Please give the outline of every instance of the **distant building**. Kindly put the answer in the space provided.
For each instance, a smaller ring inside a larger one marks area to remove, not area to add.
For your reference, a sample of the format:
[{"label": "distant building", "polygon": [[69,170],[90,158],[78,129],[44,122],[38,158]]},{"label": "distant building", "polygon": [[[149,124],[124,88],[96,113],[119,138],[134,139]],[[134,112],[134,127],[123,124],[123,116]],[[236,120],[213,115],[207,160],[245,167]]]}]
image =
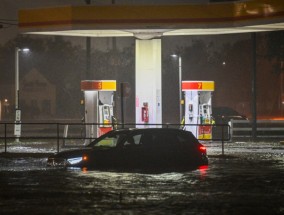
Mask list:
[{"label": "distant building", "polygon": [[33,69],[22,78],[20,82],[20,100],[19,105],[22,112],[23,118],[30,119],[35,119],[40,118],[51,117],[56,114],[56,89],[55,85],[51,84],[48,79],[47,79],[39,72],[35,69]]}]

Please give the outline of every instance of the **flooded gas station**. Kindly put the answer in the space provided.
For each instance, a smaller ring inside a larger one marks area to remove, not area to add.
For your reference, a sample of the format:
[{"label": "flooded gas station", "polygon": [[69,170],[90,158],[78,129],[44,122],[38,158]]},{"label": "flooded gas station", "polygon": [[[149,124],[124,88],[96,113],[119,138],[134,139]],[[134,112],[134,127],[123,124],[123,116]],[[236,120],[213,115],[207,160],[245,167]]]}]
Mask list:
[{"label": "flooded gas station", "polygon": [[225,143],[225,154],[222,156],[221,143],[217,142],[207,143],[206,144],[209,161],[209,165],[192,171],[182,172],[172,172],[155,174],[91,171],[76,169],[50,168],[46,166],[47,153],[55,152],[55,148],[48,149],[43,147],[35,149],[31,147],[25,147],[24,142],[17,146],[10,146],[8,153],[0,158],[0,188],[1,192],[0,196],[1,214],[25,214],[29,213],[48,214],[167,214],[284,214],[284,180],[284,146],[277,142],[235,142]]},{"label": "flooded gas station", "polygon": [[[195,79],[195,76],[182,76],[182,53],[179,53],[178,67],[179,71],[176,92],[172,97],[176,100],[179,116],[173,113],[179,128],[182,124],[182,116],[186,116],[182,125],[190,124],[194,134],[206,146],[209,164],[190,171],[149,174],[141,172],[115,172],[91,170],[76,168],[47,167],[48,156],[59,151],[59,139],[67,137],[68,125],[73,123],[56,123],[54,128],[50,122],[46,128],[42,129],[32,123],[22,123],[21,112],[19,108],[19,79],[15,85],[15,121],[3,124],[0,146],[0,214],[179,214],[266,214],[277,215],[284,214],[284,148],[283,141],[252,141],[247,140],[240,142],[228,140],[223,144],[212,140],[211,129],[213,124],[211,98],[217,82],[209,76]],[[252,139],[256,137],[257,114],[256,107],[262,106],[256,102],[256,33],[261,32],[283,30],[283,3],[276,0],[269,3],[256,1],[241,3],[206,5],[160,5],[154,7],[149,5],[139,7],[131,5],[111,6],[70,6],[19,10],[19,26],[20,33],[35,36],[67,36],[88,37],[86,43],[86,59],[92,55],[88,51],[91,37],[129,37],[133,39],[133,48],[131,53],[135,53],[131,70],[133,76],[132,97],[129,102],[132,116],[131,122],[146,128],[150,124],[168,123],[163,117],[170,115],[167,106],[175,101],[166,101],[167,93],[174,91],[172,75],[162,86],[162,79],[165,74],[162,64],[166,61],[162,51],[163,45],[162,40],[173,37],[183,36],[251,33],[251,60],[252,86],[247,87],[250,91],[235,89],[241,95],[251,94],[252,99],[251,103],[238,103],[244,107],[251,107],[251,121],[247,121]],[[82,104],[83,119],[76,125],[81,126],[78,130],[80,140],[96,138],[110,129],[115,109],[115,92],[120,90],[121,108],[121,115],[123,115],[124,84],[128,82],[104,78],[90,76],[90,57],[87,61],[85,80],[79,80],[84,99],[80,97]],[[219,101],[234,100],[231,91],[225,91],[234,87],[227,80],[216,86],[220,94],[221,85],[225,90],[223,95],[229,96]],[[53,141],[43,141],[23,140],[30,138],[28,131],[33,135],[43,133],[45,138],[58,139]],[[195,69],[198,73],[204,69],[199,70],[194,59],[194,64],[190,64],[190,75]],[[226,71],[224,61],[217,71]],[[13,138],[23,138],[19,141],[5,143]],[[61,146],[60,151],[71,149],[71,147]],[[282,115],[283,105],[282,99],[279,109]],[[121,84],[121,89],[116,89],[116,82]],[[183,57],[185,66],[189,56]],[[100,127],[91,125],[92,123],[104,125]],[[237,86],[244,86],[240,79]],[[211,67],[211,60],[205,62]],[[120,120],[124,126],[124,116]],[[248,130],[241,126],[240,131]],[[166,85],[171,86],[167,92]],[[284,92],[281,86],[280,95]],[[185,100],[181,99],[184,92]],[[271,88],[276,88],[275,82]],[[249,80],[245,75],[244,80]]]}]

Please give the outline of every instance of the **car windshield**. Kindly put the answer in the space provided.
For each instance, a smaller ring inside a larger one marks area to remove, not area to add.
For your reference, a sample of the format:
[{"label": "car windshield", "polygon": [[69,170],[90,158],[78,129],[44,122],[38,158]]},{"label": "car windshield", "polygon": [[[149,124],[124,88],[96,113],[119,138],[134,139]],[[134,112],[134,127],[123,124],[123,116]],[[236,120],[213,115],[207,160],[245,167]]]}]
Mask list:
[{"label": "car windshield", "polygon": [[113,131],[115,132],[110,132],[100,137],[91,143],[90,142],[89,147],[116,147],[118,143],[122,141],[127,136],[128,132],[124,131]]}]

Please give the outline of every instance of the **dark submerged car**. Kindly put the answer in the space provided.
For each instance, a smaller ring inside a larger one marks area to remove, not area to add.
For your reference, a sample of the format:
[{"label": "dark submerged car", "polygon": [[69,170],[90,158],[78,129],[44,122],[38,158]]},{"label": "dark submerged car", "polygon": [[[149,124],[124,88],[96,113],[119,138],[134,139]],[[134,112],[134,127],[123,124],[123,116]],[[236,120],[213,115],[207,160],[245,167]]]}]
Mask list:
[{"label": "dark submerged car", "polygon": [[176,171],[194,169],[198,168],[200,166],[208,164],[208,160],[205,147],[195,138],[191,132],[178,129],[164,128],[149,128],[147,129],[132,129],[114,130],[107,133],[96,139],[83,149],[64,151],[49,157],[47,162],[48,166],[54,166],[75,167],[99,170],[132,171]]}]

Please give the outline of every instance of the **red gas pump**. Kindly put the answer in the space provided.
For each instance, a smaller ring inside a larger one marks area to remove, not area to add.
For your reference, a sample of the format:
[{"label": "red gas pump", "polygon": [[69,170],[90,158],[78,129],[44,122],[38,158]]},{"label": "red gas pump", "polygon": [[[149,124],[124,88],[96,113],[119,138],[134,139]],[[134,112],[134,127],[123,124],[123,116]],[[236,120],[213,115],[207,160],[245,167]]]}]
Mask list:
[{"label": "red gas pump", "polygon": [[149,122],[149,114],[148,103],[146,102],[143,103],[142,112],[141,111],[142,115],[142,122],[147,123]]},{"label": "red gas pump", "polygon": [[98,126],[98,137],[112,130],[112,125],[113,107],[112,105],[108,105],[104,104],[105,105],[99,105],[99,122],[100,124]]}]

